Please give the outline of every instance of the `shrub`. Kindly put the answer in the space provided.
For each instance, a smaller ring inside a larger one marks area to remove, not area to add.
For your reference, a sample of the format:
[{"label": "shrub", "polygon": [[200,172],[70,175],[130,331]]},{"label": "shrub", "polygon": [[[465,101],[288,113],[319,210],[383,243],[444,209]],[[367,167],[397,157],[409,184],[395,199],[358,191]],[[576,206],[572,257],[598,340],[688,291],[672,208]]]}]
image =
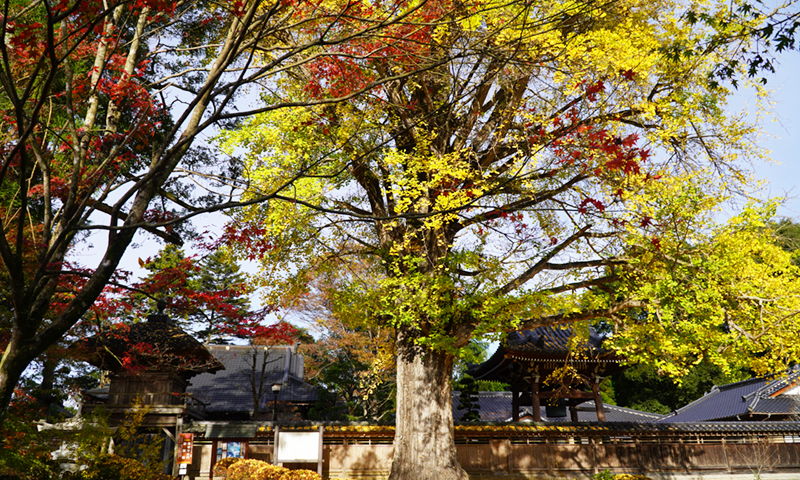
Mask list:
[{"label": "shrub", "polygon": [[244,460],[241,458],[233,457],[229,457],[216,462],[213,471],[213,475],[225,476],[229,467],[235,463]]},{"label": "shrub", "polygon": [[241,460],[227,467],[227,480],[322,480],[320,476],[315,472],[308,470],[291,470],[287,468],[276,466],[260,460]]},{"label": "shrub", "polygon": [[146,467],[137,460],[126,458],[111,454],[101,454],[91,463],[87,469],[80,472],[64,476],[65,479],[76,480],[172,480],[171,476],[154,472]]},{"label": "shrub", "polygon": [[603,471],[594,475],[594,480],[653,480],[643,475],[621,474],[613,474],[608,470]]},{"label": "shrub", "polygon": [[227,471],[227,480],[277,480],[281,478],[284,473],[289,472],[289,468],[279,467],[260,460],[242,460],[230,466]]},{"label": "shrub", "polygon": [[310,470],[302,469],[296,470],[290,470],[290,472],[281,479],[283,480],[322,480],[321,476],[316,472]]},{"label": "shrub", "polygon": [[607,469],[602,472],[596,473],[593,477],[594,480],[614,480],[614,475],[610,473],[611,472]]}]

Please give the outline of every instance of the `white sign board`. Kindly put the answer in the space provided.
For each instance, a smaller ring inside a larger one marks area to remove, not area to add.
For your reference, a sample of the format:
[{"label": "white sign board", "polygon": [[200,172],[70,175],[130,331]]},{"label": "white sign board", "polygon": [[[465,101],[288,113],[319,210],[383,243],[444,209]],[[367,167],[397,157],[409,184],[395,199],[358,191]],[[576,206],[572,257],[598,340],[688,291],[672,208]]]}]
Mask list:
[{"label": "white sign board", "polygon": [[287,432],[281,431],[278,436],[277,447],[276,463],[315,463],[321,460],[320,456],[321,432]]}]

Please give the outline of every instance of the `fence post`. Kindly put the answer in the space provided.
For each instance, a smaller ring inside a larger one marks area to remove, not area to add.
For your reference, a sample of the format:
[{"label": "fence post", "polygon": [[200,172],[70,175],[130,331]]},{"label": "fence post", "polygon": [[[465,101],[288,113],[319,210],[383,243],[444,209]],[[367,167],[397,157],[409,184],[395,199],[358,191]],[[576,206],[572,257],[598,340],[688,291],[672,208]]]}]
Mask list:
[{"label": "fence post", "polygon": [[510,473],[509,468],[510,441],[508,438],[500,439],[493,439],[490,440],[492,459],[491,465],[493,474],[506,474]]},{"label": "fence post", "polygon": [[726,438],[724,436],[722,439],[723,450],[725,459],[727,473],[732,473],[732,469],[730,461],[729,456]]},{"label": "fence post", "polygon": [[681,451],[680,452],[681,458],[685,472],[688,474],[690,472],[689,449],[688,445],[684,441],[683,437],[679,437],[678,442],[680,446]]},{"label": "fence post", "polygon": [[645,464],[644,458],[641,447],[640,442],[638,437],[634,437],[634,442],[636,446],[636,450],[637,460],[639,465],[639,469],[641,473],[645,473],[647,470]]},{"label": "fence post", "polygon": [[278,425],[274,425],[274,433],[273,448],[272,463],[275,465],[279,465],[277,461],[278,452],[279,432],[280,428]]}]

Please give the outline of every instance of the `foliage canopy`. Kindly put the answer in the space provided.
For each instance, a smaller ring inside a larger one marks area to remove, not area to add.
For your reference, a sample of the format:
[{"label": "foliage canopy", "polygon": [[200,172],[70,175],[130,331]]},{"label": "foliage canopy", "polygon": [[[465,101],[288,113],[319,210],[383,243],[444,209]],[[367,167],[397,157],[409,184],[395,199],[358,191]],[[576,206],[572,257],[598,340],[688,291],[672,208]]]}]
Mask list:
[{"label": "foliage canopy", "polygon": [[[339,267],[332,259],[362,256],[381,266],[379,283],[356,278],[338,293],[340,304],[376,322],[413,333],[414,344],[458,354],[475,335],[604,317],[615,325],[615,346],[634,361],[649,361],[670,374],[680,374],[701,357],[719,365],[743,362],[762,351],[756,370],[769,369],[797,356],[792,346],[771,344],[794,333],[796,272],[764,229],[775,205],[749,205],[725,226],[715,226],[714,217],[733,196],[753,188],[747,162],[761,155],[751,142],[756,129],[741,119],[724,113],[729,90],[706,81],[720,62],[733,56],[743,40],[731,36],[686,59],[671,56],[677,46],[703,42],[711,32],[700,22],[684,21],[676,3],[625,1],[604,3],[546,3],[534,5],[482,2],[463,8],[443,2],[424,4],[419,15],[434,7],[446,10],[449,22],[418,31],[425,39],[399,55],[361,56],[372,44],[334,52],[280,83],[286,94],[299,101],[341,93],[337,71],[348,71],[355,86],[425,62],[427,71],[385,84],[344,104],[301,107],[261,113],[221,136],[222,148],[243,153],[252,196],[292,183],[268,203],[243,210],[238,221],[262,228],[272,244],[263,254],[263,285],[274,286],[272,301],[303,291],[320,269]],[[708,16],[725,17],[728,7],[709,3],[692,6]]]},{"label": "foliage canopy", "polygon": [[[744,362],[763,372],[796,359],[798,270],[765,229],[775,204],[750,204],[724,226],[715,224],[714,217],[731,199],[754,189],[748,163],[761,155],[752,143],[756,129],[742,118],[724,112],[730,91],[717,82],[722,64],[746,76],[739,61],[764,17],[738,14],[739,3],[642,1],[451,2],[444,0],[416,4],[404,23],[393,26],[380,40],[318,50],[327,54],[279,82],[279,96],[301,102],[338,96],[379,79],[381,85],[342,104],[297,107],[258,114],[219,136],[224,151],[242,153],[251,196],[282,189],[269,202],[241,210],[239,225],[259,227],[269,239],[269,246],[258,253],[264,265],[262,286],[273,287],[272,302],[303,293],[321,269],[338,269],[338,259],[363,258],[380,267],[378,283],[355,278],[340,293],[337,302],[376,325],[394,328],[397,357],[397,426],[392,478],[466,478],[458,466],[453,445],[449,372],[472,338],[539,326],[605,320],[614,326],[613,347],[633,361],[648,362],[667,374],[679,375],[703,359],[727,371]],[[413,70],[414,74],[397,80],[394,75]],[[274,101],[273,94],[261,96],[266,105]]]},{"label": "foliage canopy", "polygon": [[[106,299],[124,285],[128,277],[116,267],[139,231],[179,245],[194,234],[185,221],[201,214],[240,206],[238,165],[217,162],[213,151],[195,140],[206,131],[248,115],[299,103],[273,98],[273,103],[249,110],[237,101],[246,89],[267,88],[321,55],[315,45],[331,46],[375,37],[377,31],[402,19],[408,12],[398,4],[385,10],[355,11],[348,2],[307,2],[250,0],[232,2],[156,0],[86,0],[40,1],[4,0],[0,24],[0,221],[0,296],[3,310],[0,319],[0,424],[22,373],[38,357],[65,336],[86,337],[98,321],[117,314]],[[81,265],[76,247],[91,234],[102,244],[95,265]],[[256,237],[250,232],[229,230],[223,236],[242,239]],[[330,96],[313,104],[334,103],[342,99]]]}]

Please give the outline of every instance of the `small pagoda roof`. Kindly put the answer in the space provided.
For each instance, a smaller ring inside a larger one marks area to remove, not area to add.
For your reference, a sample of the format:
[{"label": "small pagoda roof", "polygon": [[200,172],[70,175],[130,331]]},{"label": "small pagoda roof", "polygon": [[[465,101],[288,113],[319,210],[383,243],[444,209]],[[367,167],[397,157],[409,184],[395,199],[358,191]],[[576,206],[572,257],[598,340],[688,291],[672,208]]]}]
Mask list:
[{"label": "small pagoda roof", "polygon": [[[547,371],[569,363],[581,369],[588,369],[601,364],[613,364],[615,369],[620,360],[612,351],[602,347],[603,339],[594,328],[589,328],[588,338],[572,343],[576,331],[571,327],[546,326],[527,330],[509,332],[501,342],[496,352],[486,361],[480,364],[471,365],[466,372],[476,379],[512,383],[511,378],[515,372],[521,372],[531,365],[539,365],[543,367],[540,373],[546,375]],[[612,365],[607,365],[602,369],[606,370]]]},{"label": "small pagoda roof", "polygon": [[[547,326],[526,330],[509,332],[502,346],[508,351],[542,354],[548,354],[560,356],[566,356],[570,351],[569,341],[574,337],[574,331],[572,327],[562,328],[555,326]],[[602,339],[594,328],[589,328],[589,338],[577,344],[578,349],[586,351],[593,356],[611,354],[610,350],[602,348]]]},{"label": "small pagoda roof", "polygon": [[151,371],[161,369],[197,373],[218,371],[224,369],[223,364],[211,354],[205,346],[170,320],[166,314],[148,315],[147,321],[114,327],[88,339],[82,345],[88,354],[87,362],[100,368],[119,372],[124,366],[119,362],[124,356],[134,354],[139,361],[139,366],[150,367]]}]

